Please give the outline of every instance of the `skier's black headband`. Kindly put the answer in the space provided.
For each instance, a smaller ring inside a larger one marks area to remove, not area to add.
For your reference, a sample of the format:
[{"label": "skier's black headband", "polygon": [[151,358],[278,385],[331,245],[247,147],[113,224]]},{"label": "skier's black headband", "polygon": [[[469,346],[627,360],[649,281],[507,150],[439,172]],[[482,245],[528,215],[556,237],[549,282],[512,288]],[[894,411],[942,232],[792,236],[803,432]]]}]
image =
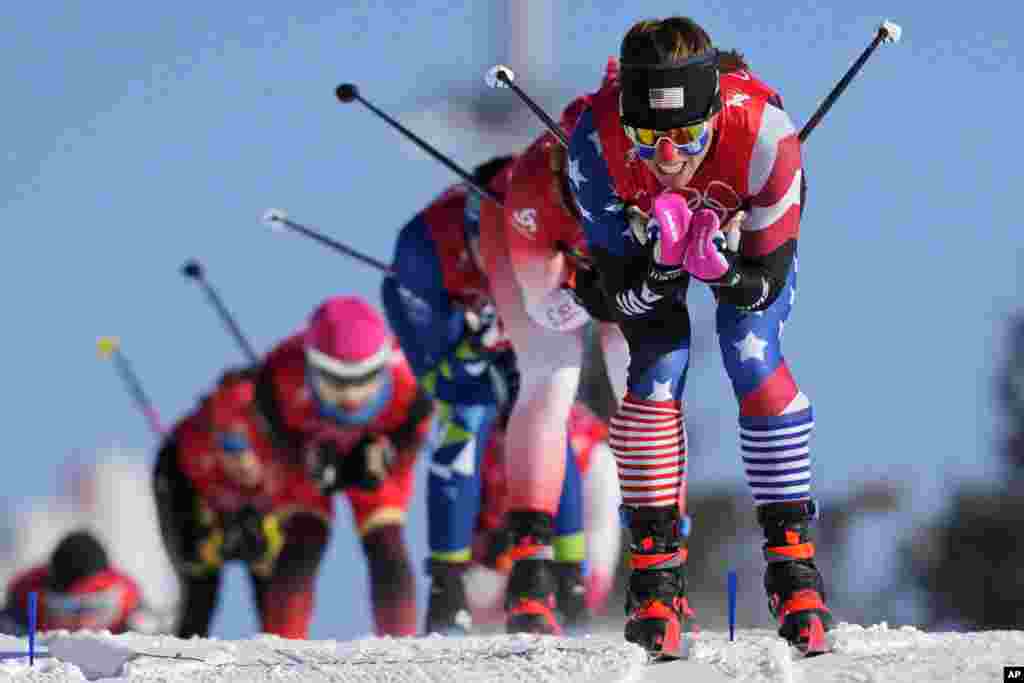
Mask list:
[{"label": "skier's black headband", "polygon": [[713,49],[705,53],[673,64],[662,65],[621,62],[619,79],[621,84],[620,117],[624,125],[661,131],[690,126],[705,121],[722,108],[719,89],[718,50]]}]

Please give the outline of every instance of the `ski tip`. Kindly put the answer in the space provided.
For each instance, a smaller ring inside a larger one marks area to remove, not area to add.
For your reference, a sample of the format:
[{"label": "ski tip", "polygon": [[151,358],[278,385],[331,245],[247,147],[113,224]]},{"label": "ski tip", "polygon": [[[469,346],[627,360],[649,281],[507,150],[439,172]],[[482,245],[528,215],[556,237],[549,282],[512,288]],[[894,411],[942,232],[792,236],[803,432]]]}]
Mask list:
[{"label": "ski tip", "polygon": [[663,663],[673,662],[682,660],[683,658],[681,654],[669,652],[647,652],[647,664],[651,666]]}]

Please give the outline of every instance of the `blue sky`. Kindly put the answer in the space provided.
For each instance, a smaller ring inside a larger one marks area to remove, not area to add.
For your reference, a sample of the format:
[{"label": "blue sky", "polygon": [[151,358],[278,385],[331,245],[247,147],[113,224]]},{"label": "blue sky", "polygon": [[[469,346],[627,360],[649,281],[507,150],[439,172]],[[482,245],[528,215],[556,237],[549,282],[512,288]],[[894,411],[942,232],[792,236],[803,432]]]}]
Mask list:
[{"label": "blue sky", "polygon": [[[503,5],[466,2],[447,5],[307,2],[298,11],[280,3],[64,3],[12,3],[0,9],[0,22],[11,29],[0,49],[0,79],[4,84],[4,144],[0,154],[0,218],[4,227],[2,375],[7,469],[0,492],[9,502],[53,492],[56,468],[74,450],[111,442],[149,447],[153,441],[109,365],[96,359],[96,337],[117,334],[167,422],[186,411],[224,365],[242,358],[197,289],[177,272],[184,260],[197,256],[257,347],[265,348],[298,327],[319,299],[353,291],[377,301],[378,275],[308,242],[270,233],[258,223],[263,210],[275,205],[378,258],[388,259],[397,229],[454,177],[359,108],[343,108],[331,95],[339,81],[356,82],[368,98],[400,119],[422,121],[423,108],[442,107],[450,93],[472,93],[489,65],[510,59]],[[1017,186],[1022,144],[1015,130],[1022,48],[1011,39],[1022,14],[1013,4],[973,3],[969,12],[944,12],[925,2],[801,2],[781,11],[777,3],[724,2],[691,9],[720,46],[741,48],[758,74],[781,91],[792,117],[801,125],[887,17],[904,25],[904,41],[879,50],[809,141],[804,152],[810,191],[801,240],[800,290],[785,342],[787,358],[816,411],[815,461],[818,492],[840,496],[852,481],[884,476],[912,481],[916,513],[934,512],[950,482],[999,474],[992,451],[1000,433],[990,387],[1003,347],[1004,318],[1019,306],[1021,246]],[[638,18],[691,11],[677,2],[646,2],[641,15],[629,4],[602,2],[551,11],[552,64],[545,73],[521,72],[521,83],[571,94],[592,89],[627,27]],[[735,405],[720,360],[711,355],[692,371],[686,399],[707,451],[691,454],[691,488],[713,481],[742,482],[735,436]],[[339,567],[356,546],[347,530],[339,530],[321,582],[325,597],[314,624],[314,637],[343,637],[365,630],[365,622],[329,602],[366,594],[364,580]],[[468,167],[495,152],[455,133],[420,129]],[[714,344],[709,295],[696,287],[691,293],[698,344]],[[218,635],[239,635],[249,626],[240,598],[227,608]]]}]

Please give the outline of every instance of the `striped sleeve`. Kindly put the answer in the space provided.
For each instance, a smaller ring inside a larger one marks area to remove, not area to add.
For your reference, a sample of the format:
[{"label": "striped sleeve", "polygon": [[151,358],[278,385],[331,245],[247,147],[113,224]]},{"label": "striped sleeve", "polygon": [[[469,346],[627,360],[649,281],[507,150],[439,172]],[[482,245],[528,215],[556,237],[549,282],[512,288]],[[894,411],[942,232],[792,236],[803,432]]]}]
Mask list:
[{"label": "striped sleeve", "polygon": [[765,104],[762,111],[748,171],[748,187],[750,198],[750,216],[744,228],[744,254],[749,257],[763,256],[772,252],[789,240],[796,239],[799,233],[802,171],[800,143],[793,123],[783,110],[770,104]]}]

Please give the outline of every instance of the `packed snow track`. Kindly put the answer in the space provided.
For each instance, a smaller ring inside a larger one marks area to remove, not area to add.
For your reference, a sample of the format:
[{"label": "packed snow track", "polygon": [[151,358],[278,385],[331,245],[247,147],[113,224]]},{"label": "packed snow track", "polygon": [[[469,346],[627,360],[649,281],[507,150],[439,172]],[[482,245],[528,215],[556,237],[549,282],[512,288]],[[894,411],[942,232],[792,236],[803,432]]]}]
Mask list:
[{"label": "packed snow track", "polygon": [[732,643],[724,633],[704,632],[690,644],[687,660],[649,665],[645,653],[613,634],[576,638],[506,635],[457,639],[437,637],[408,639],[370,638],[353,641],[290,641],[268,636],[240,641],[181,639],[163,636],[52,633],[43,635],[35,664],[29,666],[26,640],[0,636],[0,681],[165,681],[182,683],[287,681],[376,682],[416,681],[445,683],[521,681],[563,683],[594,681],[601,683],[633,682],[714,683],[725,681],[796,683],[808,682],[893,683],[928,681],[989,682],[1002,680],[1003,666],[1024,664],[1024,631],[996,631],[981,633],[926,633],[910,627],[891,629],[883,624],[866,628],[844,624],[829,635],[833,653],[804,661],[769,630],[740,630]]}]

